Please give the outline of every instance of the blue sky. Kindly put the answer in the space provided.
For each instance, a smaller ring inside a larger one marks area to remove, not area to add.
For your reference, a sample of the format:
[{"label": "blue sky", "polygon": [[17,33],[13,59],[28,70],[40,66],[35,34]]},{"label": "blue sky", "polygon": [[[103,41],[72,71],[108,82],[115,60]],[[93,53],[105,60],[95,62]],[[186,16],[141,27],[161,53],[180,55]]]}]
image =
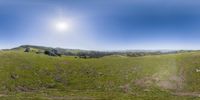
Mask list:
[{"label": "blue sky", "polygon": [[[200,49],[200,2],[196,0],[124,0],[11,0],[0,0],[0,49],[6,48],[10,48],[26,44],[56,47],[80,49],[105,50],[116,50],[139,49],[146,49],[150,50],[155,49]],[[66,20],[71,27],[68,31],[62,32],[56,31],[52,24],[55,21],[57,21],[62,18]]]}]

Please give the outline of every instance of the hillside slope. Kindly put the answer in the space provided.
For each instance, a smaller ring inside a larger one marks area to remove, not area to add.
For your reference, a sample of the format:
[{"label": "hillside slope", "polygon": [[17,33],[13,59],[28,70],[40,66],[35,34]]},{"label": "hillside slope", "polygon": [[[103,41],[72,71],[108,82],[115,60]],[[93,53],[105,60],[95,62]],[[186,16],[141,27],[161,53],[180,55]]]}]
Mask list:
[{"label": "hillside slope", "polygon": [[25,53],[21,51],[0,51],[0,99],[3,100],[58,100],[100,100],[104,99],[109,100],[156,100],[197,100],[200,93],[200,73],[198,69],[200,70],[200,53],[196,52],[173,54],[137,57],[115,56],[116,55],[99,58],[83,59],[71,56],[53,57],[41,54],[29,53]]}]

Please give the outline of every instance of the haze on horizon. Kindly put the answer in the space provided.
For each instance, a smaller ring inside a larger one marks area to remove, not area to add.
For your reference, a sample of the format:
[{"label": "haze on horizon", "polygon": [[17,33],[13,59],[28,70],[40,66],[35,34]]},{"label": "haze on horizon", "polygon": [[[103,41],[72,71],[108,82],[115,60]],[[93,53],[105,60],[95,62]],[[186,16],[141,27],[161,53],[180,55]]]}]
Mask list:
[{"label": "haze on horizon", "polygon": [[200,11],[200,1],[190,0],[118,0],[64,0],[0,0],[0,49],[11,48],[26,44],[33,45],[78,49],[97,50],[118,50],[145,49],[149,50],[164,49],[200,49]]}]

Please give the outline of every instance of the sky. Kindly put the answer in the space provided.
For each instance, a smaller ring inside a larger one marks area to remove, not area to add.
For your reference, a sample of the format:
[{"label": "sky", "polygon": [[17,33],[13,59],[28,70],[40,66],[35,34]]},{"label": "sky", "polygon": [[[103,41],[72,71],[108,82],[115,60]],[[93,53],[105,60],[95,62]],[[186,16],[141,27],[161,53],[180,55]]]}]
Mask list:
[{"label": "sky", "polygon": [[147,50],[168,49],[172,50],[183,49],[200,49],[200,1],[196,0],[0,0],[0,49],[13,48],[22,45],[36,45],[52,47],[56,47],[76,49],[97,50],[132,50],[136,49]]}]

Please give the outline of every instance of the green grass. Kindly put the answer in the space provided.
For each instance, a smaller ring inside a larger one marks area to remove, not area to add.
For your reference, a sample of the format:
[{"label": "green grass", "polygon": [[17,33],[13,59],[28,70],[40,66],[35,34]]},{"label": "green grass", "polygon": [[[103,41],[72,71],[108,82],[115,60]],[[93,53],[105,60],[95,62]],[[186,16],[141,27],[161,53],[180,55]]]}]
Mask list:
[{"label": "green grass", "polygon": [[[0,100],[49,100],[47,99],[55,100],[61,100],[79,100],[81,99],[86,100],[90,99],[105,100],[172,100],[196,100],[200,99],[196,96],[191,96],[171,95],[174,93],[187,93],[200,92],[200,73],[196,73],[196,69],[200,67],[200,52],[182,53],[176,54],[160,55],[137,57],[109,56],[101,58],[95,59],[83,59],[75,58],[71,56],[56,57],[52,57],[45,55],[41,54],[29,53],[25,53],[21,51],[0,51]],[[172,84],[181,85],[181,89],[180,87],[174,88]],[[170,80],[174,77],[178,78],[177,81]],[[178,80],[181,76],[182,81]],[[178,84],[177,82],[182,82],[182,84]],[[138,81],[141,84],[136,84]],[[142,83],[139,81],[144,81]]]}]

